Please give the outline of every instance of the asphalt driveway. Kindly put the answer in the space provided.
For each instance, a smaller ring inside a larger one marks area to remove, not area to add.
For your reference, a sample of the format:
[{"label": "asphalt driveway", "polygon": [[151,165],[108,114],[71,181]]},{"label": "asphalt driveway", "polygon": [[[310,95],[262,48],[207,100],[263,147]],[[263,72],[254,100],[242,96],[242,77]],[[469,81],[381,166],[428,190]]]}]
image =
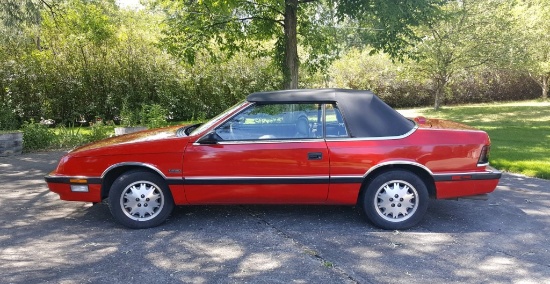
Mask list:
[{"label": "asphalt driveway", "polygon": [[56,167],[61,151],[0,158],[0,283],[129,283],[133,282],[158,283],[381,283],[442,283],[457,282],[480,283],[550,283],[550,181],[505,174],[496,190],[488,200],[431,201],[426,218],[415,228],[405,231],[384,231],[373,227],[350,207],[340,206],[228,206],[178,207],[167,222],[157,228],[142,230],[125,229],[113,221],[107,205],[60,201],[57,195],[49,192],[43,180],[44,175]]}]

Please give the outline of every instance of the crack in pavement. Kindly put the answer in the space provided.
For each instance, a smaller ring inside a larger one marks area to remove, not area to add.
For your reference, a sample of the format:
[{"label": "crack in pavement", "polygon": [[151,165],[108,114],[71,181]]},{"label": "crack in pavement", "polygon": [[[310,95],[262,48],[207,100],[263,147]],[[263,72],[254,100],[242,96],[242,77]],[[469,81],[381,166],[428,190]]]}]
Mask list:
[{"label": "crack in pavement", "polygon": [[328,260],[316,251],[313,249],[295,239],[290,235],[263,218],[257,213],[252,210],[252,209],[241,206],[249,215],[255,218],[276,232],[276,234],[283,238],[291,241],[293,245],[307,255],[313,260],[318,262],[325,267],[330,269],[335,272],[348,282],[353,283],[366,283],[373,284],[376,283],[372,281],[362,282],[356,279],[342,268],[338,266],[333,262]]}]

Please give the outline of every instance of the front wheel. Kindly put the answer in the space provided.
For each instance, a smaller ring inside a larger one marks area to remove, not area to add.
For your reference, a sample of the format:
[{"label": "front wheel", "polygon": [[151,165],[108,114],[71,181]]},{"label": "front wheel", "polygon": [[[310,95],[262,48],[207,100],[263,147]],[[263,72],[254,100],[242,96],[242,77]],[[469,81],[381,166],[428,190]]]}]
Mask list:
[{"label": "front wheel", "polygon": [[405,170],[393,170],[377,175],[364,191],[361,198],[361,206],[363,211],[369,220],[375,225],[380,228],[393,230],[410,228],[420,222],[427,210],[428,204],[428,192],[425,184],[417,175]]},{"label": "front wheel", "polygon": [[109,196],[109,204],[110,210],[113,216],[118,222],[127,227],[137,229],[154,227],[165,221],[173,209],[174,205],[173,199],[167,185],[164,180],[157,175],[146,171],[131,171],[122,175],[116,179],[111,188]]}]

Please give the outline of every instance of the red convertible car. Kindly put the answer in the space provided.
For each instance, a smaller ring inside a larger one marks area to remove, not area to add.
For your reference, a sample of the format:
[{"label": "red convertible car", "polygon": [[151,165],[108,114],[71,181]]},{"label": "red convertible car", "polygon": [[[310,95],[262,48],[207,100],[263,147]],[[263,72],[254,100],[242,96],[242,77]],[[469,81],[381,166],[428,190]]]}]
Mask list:
[{"label": "red convertible car", "polygon": [[157,129],[107,139],[75,149],[63,157],[55,170],[45,177],[50,190],[60,195],[63,200],[97,202],[107,199],[113,216],[120,223],[131,228],[145,228],[159,225],[168,217],[175,205],[220,204],[317,204],[357,206],[374,225],[386,229],[405,229],[417,224],[426,212],[429,199],[445,199],[488,194],[496,188],[502,174],[489,166],[490,139],[486,133],[454,122],[419,118],[412,120],[405,118],[369,91],[334,89],[290,90],[253,93],[243,101],[204,124]]}]

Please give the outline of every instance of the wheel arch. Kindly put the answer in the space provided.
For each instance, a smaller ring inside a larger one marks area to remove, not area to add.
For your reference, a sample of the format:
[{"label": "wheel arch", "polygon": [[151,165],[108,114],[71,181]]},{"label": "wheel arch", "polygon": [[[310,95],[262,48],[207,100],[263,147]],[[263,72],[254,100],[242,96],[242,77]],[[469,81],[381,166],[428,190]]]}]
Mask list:
[{"label": "wheel arch", "polygon": [[374,179],[374,178],[383,173],[394,170],[399,169],[408,171],[418,176],[425,184],[427,188],[430,198],[436,198],[436,192],[435,181],[433,177],[433,173],[425,166],[421,164],[415,162],[403,161],[393,161],[379,164],[373,167],[366,172],[363,177],[363,181],[361,185],[360,193],[358,197],[358,202],[363,199],[361,197],[362,194]]},{"label": "wheel arch", "polygon": [[146,171],[151,173],[156,174],[163,179],[166,180],[166,177],[155,167],[151,165],[143,163],[133,162],[126,162],[113,165],[106,169],[101,176],[102,180],[101,193],[101,198],[103,199],[108,198],[111,187],[115,180],[123,174],[131,171],[140,170]]}]

